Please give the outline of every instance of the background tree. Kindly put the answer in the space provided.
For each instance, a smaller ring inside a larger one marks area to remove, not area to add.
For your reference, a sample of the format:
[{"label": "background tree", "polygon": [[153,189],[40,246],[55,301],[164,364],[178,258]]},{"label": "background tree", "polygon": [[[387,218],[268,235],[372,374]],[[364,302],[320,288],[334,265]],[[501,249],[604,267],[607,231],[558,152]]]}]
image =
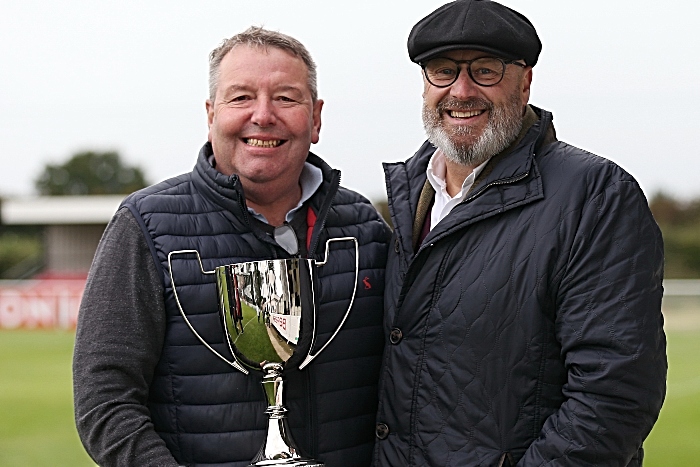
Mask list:
[{"label": "background tree", "polygon": [[388,201],[384,198],[383,200],[374,202],[372,203],[377,210],[384,219],[388,224],[389,226],[393,228],[388,205]]},{"label": "background tree", "polygon": [[682,201],[663,193],[658,193],[651,198],[649,204],[655,219],[661,228],[664,240],[665,260],[665,277],[670,279],[679,278],[700,278],[700,198],[688,201]]},{"label": "background tree", "polygon": [[0,226],[0,279],[20,279],[30,276],[38,270],[42,263],[42,249],[41,232],[35,226]]},{"label": "background tree", "polygon": [[102,152],[85,151],[74,154],[66,163],[57,165],[47,164],[35,183],[36,190],[42,195],[91,195],[128,194],[148,185],[141,168],[128,166],[123,163],[118,153],[114,151]]}]

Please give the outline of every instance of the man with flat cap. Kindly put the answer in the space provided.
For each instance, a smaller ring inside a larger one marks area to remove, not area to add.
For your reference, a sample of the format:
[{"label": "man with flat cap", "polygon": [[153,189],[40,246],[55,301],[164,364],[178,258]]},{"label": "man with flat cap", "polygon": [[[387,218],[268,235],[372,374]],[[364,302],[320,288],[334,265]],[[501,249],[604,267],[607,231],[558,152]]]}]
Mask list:
[{"label": "man with flat cap", "polygon": [[612,162],[557,140],[550,113],[528,104],[533,70],[542,47],[533,25],[524,16],[500,4],[485,0],[460,0],[442,6],[415,25],[408,39],[409,57],[423,69],[423,120],[428,139],[407,162],[385,164],[390,212],[395,229],[386,272],[385,313],[386,337],[376,432],[375,466],[639,466],[643,460],[642,444],[657,419],[665,394],[666,359],[662,312],[663,241],[642,192],[634,178]]}]

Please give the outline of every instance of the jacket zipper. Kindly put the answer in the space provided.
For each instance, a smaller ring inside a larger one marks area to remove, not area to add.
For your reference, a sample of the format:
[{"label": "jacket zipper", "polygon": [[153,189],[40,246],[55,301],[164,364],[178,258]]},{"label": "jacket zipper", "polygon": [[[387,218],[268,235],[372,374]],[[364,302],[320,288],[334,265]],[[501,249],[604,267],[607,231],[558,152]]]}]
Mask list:
[{"label": "jacket zipper", "polygon": [[[311,257],[315,252],[322,232],[325,227],[328,212],[332,204],[332,201],[340,185],[340,172],[337,170],[333,170],[333,177],[325,199],[320,209],[317,217],[318,229],[314,226],[312,230],[312,241],[307,252],[307,256]],[[318,447],[316,441],[316,434],[318,430],[318,424],[315,409],[310,409],[311,412],[308,429],[310,444],[310,455],[316,456]],[[305,379],[307,386],[307,403],[310,408],[314,407],[311,387],[315,389],[315,384],[312,377],[311,371],[305,371]]]},{"label": "jacket zipper", "polygon": [[250,221],[248,209],[244,201],[244,197],[242,191],[238,187],[239,179],[237,175],[233,175],[232,178],[233,182],[232,187],[238,195],[237,201],[241,211],[244,223],[253,234],[263,243],[269,247],[273,259],[278,259],[278,254],[277,250],[267,237],[259,234],[258,229],[255,228]]},{"label": "jacket zipper", "polygon": [[[514,183],[524,179],[531,173],[527,171],[516,177],[512,178],[493,181],[486,185],[480,190],[476,193],[462,201],[462,202],[458,204],[464,204],[472,201],[480,196],[490,187],[504,185]],[[434,238],[430,244],[424,244],[420,246],[418,251],[415,254],[411,263],[412,264],[417,256],[426,248],[444,237],[444,234]],[[410,270],[410,263],[408,267]]]},{"label": "jacket zipper", "polygon": [[321,224],[318,224],[318,230],[315,226],[312,231],[312,241],[309,246],[308,255],[310,256],[315,253],[320,239],[321,233],[324,229],[327,218],[328,211],[329,211],[332,204],[332,201],[340,185],[340,172],[337,170],[333,170],[333,177],[331,181],[331,185],[323,205],[322,205],[317,217],[317,223],[319,219]]}]

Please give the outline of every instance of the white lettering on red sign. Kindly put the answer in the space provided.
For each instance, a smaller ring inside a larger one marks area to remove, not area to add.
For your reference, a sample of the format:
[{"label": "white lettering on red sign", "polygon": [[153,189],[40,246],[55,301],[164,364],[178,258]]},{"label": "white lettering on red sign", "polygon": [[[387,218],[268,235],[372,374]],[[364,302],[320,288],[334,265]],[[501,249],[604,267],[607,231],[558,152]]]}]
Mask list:
[{"label": "white lettering on red sign", "polygon": [[21,328],[51,328],[72,329],[76,326],[79,307],[85,284],[85,280],[41,280],[37,281],[24,281],[0,284],[0,328],[10,329]]}]

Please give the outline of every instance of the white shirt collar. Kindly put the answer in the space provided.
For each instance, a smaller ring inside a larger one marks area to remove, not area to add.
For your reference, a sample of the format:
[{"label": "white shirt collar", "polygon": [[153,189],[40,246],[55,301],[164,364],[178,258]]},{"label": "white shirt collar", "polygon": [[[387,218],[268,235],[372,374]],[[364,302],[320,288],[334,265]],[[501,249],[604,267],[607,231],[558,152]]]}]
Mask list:
[{"label": "white shirt collar", "polygon": [[431,212],[431,219],[430,228],[431,230],[457,205],[465,199],[475,180],[487,164],[488,160],[476,167],[468,177],[464,181],[460,191],[455,197],[451,197],[447,192],[446,187],[446,161],[444,153],[438,148],[431,157],[428,164],[426,172],[428,181],[435,191],[434,203]]},{"label": "white shirt collar", "polygon": [[[303,166],[299,181],[301,186],[302,192],[301,197],[297,205],[286,214],[285,219],[287,222],[291,222],[294,214],[307,200],[311,198],[321,185],[323,181],[323,174],[321,169],[307,162]],[[257,219],[269,224],[267,220],[263,215],[248,207],[248,211]]]}]

